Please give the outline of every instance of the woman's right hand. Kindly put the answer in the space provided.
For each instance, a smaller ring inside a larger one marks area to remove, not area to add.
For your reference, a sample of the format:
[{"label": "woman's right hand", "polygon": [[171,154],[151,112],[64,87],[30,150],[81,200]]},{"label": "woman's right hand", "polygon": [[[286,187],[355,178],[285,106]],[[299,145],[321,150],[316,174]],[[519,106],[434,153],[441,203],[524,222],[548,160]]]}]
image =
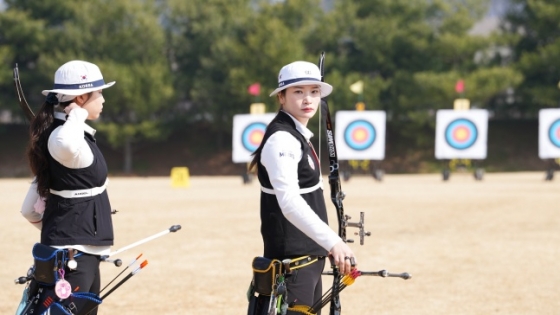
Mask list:
[{"label": "woman's right hand", "polygon": [[67,114],[69,114],[71,110],[75,108],[79,108],[80,106],[74,102],[73,102],[64,108],[64,112]]},{"label": "woman's right hand", "polygon": [[[341,274],[349,274],[353,268],[357,267],[357,260],[349,246],[341,240],[334,245],[329,254],[333,259],[335,264],[339,269]],[[353,260],[354,266],[350,265]]]}]

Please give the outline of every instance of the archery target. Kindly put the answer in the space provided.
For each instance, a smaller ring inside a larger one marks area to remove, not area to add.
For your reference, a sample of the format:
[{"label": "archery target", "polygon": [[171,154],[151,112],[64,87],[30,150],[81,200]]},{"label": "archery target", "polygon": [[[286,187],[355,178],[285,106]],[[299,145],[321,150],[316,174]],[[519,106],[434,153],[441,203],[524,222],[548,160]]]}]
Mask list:
[{"label": "archery target", "polygon": [[252,158],[251,154],[258,148],[261,143],[265,133],[267,126],[275,116],[275,114],[244,114],[234,115],[233,126],[232,158],[234,163],[239,163],[250,162]]},{"label": "archery target", "polygon": [[338,160],[383,160],[385,151],[385,141],[386,113],[383,111],[338,111],[336,114],[335,139],[337,147]]},{"label": "archery target", "polygon": [[473,159],[482,159],[486,158],[487,150],[488,111],[479,109],[471,110],[438,110],[436,116],[436,132],[435,155],[437,159],[454,159],[458,158]]},{"label": "archery target", "polygon": [[541,159],[554,158],[560,158],[560,109],[541,109],[539,112],[539,156]]}]

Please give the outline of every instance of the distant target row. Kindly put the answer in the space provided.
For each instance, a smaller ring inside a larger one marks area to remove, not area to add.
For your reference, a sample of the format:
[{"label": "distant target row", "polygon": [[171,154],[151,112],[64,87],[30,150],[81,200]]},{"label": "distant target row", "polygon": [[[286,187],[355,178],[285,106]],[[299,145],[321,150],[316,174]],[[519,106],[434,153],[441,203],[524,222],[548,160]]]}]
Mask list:
[{"label": "distant target row", "polygon": [[[481,160],[487,157],[488,111],[480,109],[471,110],[438,110],[436,115],[435,156],[439,160],[470,159]],[[338,111],[336,115],[335,136],[339,161],[350,160],[384,160],[385,153],[386,113],[382,111]],[[267,125],[276,115],[275,114],[242,114],[234,116],[233,127],[232,159],[234,163],[245,163],[251,160],[251,154],[257,149],[261,142]],[[544,159],[560,159],[560,109],[542,109],[539,113],[539,158]]]}]

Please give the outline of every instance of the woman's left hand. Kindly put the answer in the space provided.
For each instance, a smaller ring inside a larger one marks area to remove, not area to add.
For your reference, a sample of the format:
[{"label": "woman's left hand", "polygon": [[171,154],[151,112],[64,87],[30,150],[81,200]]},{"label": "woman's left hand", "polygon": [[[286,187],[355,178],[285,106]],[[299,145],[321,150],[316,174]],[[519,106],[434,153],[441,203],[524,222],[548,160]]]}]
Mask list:
[{"label": "woman's left hand", "polygon": [[356,258],[354,254],[348,245],[341,240],[334,245],[330,252],[330,254],[334,260],[335,265],[337,266],[342,274],[348,274],[357,266],[357,262]]}]

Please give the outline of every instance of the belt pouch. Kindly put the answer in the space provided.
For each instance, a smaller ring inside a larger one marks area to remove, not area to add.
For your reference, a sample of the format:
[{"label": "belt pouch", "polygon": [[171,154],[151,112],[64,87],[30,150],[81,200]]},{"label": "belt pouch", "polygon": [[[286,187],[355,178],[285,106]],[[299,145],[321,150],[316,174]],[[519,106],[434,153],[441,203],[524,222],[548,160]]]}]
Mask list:
[{"label": "belt pouch", "polygon": [[66,251],[62,249],[57,249],[40,243],[36,243],[32,250],[34,261],[34,277],[37,282],[44,285],[54,285],[58,278],[57,272],[59,268],[63,267],[66,259]]},{"label": "belt pouch", "polygon": [[253,276],[254,290],[261,295],[270,296],[273,290],[273,286],[276,282],[276,277],[281,274],[281,267],[282,265],[280,261],[276,259],[269,259],[264,257],[255,257],[252,263],[253,272]]}]

